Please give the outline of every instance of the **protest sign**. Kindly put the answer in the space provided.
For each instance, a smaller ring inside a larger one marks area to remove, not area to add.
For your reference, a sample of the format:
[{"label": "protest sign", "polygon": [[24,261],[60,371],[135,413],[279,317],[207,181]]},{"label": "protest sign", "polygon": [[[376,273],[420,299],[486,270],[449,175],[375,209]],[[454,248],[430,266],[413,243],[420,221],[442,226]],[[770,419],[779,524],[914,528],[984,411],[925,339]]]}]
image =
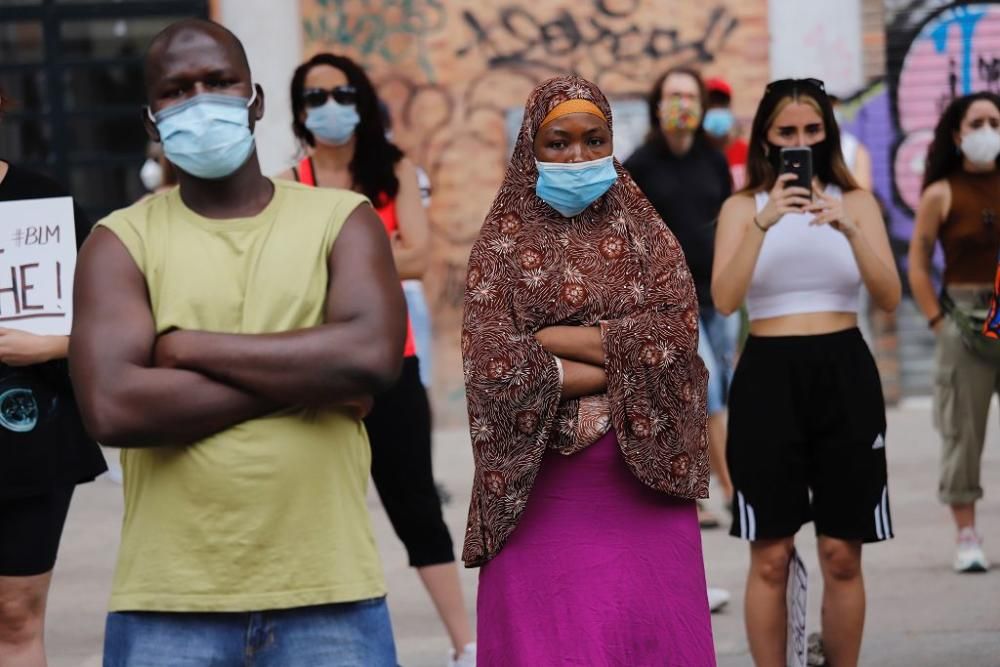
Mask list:
[{"label": "protest sign", "polygon": [[77,250],[72,199],[68,197],[50,198],[0,202],[0,328],[10,328],[43,335],[69,335],[72,323],[72,303],[73,281]]},{"label": "protest sign", "polygon": [[787,638],[786,659],[788,667],[807,667],[807,636],[806,631],[807,609],[807,591],[808,577],[805,565],[797,551],[793,549],[789,564],[788,581],[786,594],[787,624]]}]

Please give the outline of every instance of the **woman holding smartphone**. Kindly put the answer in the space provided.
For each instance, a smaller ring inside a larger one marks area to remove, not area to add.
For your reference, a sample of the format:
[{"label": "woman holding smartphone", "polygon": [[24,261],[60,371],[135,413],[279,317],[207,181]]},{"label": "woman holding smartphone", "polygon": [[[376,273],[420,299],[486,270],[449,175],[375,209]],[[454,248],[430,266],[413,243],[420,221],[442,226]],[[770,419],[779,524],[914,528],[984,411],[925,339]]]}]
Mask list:
[{"label": "woman holding smartphone", "polygon": [[[865,611],[865,596],[861,568],[861,545],[893,537],[889,508],[885,448],[885,408],[877,369],[857,327],[859,291],[863,283],[879,308],[892,312],[900,301],[901,285],[877,203],[869,192],[859,189],[842,159],[838,126],[822,82],[814,79],[788,79],[770,83],[754,117],[750,140],[747,187],[727,200],[720,213],[712,287],[716,307],[723,313],[733,312],[747,301],[751,332],[736,370],[730,398],[727,457],[736,495],[732,535],[750,540],[751,562],[746,594],[746,624],[751,653],[758,667],[786,665],[786,579],[796,533],[805,522],[814,521],[824,585],[822,628],[824,649],[832,665],[847,667],[858,664]],[[782,148],[808,147],[811,154],[811,189],[788,185],[800,176],[782,172]]]}]

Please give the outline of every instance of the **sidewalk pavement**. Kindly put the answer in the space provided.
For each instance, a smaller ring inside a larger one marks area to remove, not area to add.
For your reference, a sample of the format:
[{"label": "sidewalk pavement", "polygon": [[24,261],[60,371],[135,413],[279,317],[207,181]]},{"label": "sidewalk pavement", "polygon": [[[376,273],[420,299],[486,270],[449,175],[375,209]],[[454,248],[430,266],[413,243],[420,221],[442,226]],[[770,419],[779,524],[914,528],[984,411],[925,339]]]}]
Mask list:
[{"label": "sidewalk pavement", "polygon": [[[955,575],[950,568],[955,536],[947,511],[935,499],[938,443],[926,402],[890,411],[887,444],[895,541],[865,548],[864,564],[868,594],[867,620],[861,664],[888,667],[1000,667],[1000,433],[992,422],[984,458],[983,485],[988,494],[979,507],[979,527],[985,538],[985,550],[997,569],[982,575]],[[50,596],[47,637],[51,667],[99,666],[104,614],[118,542],[122,505],[120,487],[105,478],[79,488],[68,521]],[[390,593],[389,599],[401,665],[405,667],[442,667],[448,648],[447,638],[415,573],[408,568],[404,551],[394,534],[374,494],[369,499]],[[712,616],[720,667],[743,667],[751,664],[743,629],[743,586],[748,560],[747,546],[718,529],[702,533],[710,584],[730,589],[734,599],[722,613]],[[436,477],[454,497],[444,510],[459,552],[471,484],[471,453],[466,432],[438,432],[435,438]],[[819,580],[812,527],[802,529],[797,542],[810,574],[809,630],[819,629]],[[461,570],[470,614],[475,610],[476,571]]]}]

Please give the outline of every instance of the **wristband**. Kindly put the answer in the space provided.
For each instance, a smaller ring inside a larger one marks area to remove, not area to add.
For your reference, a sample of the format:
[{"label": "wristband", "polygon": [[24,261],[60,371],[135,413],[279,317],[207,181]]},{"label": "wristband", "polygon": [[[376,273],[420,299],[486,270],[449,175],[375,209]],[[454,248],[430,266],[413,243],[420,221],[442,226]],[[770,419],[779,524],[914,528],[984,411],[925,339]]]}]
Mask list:
[{"label": "wristband", "polygon": [[758,229],[764,233],[767,233],[768,229],[767,227],[762,226],[758,220],[756,214],[753,218],[753,221],[755,225]]},{"label": "wristband", "polygon": [[565,375],[564,367],[561,359],[557,356],[553,356],[557,368],[560,387],[562,387],[564,383]]},{"label": "wristband", "polygon": [[942,311],[933,317],[928,319],[928,327],[932,329],[945,317],[945,313]]}]

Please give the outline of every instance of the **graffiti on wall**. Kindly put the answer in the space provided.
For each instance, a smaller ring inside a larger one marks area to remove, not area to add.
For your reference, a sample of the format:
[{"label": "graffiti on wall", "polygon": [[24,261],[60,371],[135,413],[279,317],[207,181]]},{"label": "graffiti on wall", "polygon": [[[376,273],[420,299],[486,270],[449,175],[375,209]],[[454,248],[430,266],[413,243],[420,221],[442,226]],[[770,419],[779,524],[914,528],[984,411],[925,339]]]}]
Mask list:
[{"label": "graffiti on wall", "polygon": [[398,65],[414,58],[427,79],[433,80],[435,76],[424,37],[443,28],[446,15],[442,0],[314,0],[319,12],[304,16],[303,31],[307,50],[311,45],[321,45],[325,48],[350,50],[363,60],[370,61],[376,59],[390,65]]},{"label": "graffiti on wall", "polygon": [[740,22],[723,6],[716,6],[710,12],[702,30],[695,34],[685,35],[674,25],[641,20],[637,13],[640,8],[639,0],[615,3],[609,0],[593,0],[589,7],[584,2],[578,7],[561,9],[552,19],[541,20],[528,7],[514,4],[503,6],[488,16],[480,11],[466,10],[461,13],[470,41],[455,53],[461,58],[477,50],[484,55],[489,68],[507,67],[532,68],[554,72],[575,72],[599,83],[606,74],[613,72],[627,80],[647,80],[639,67],[648,62],[699,65],[712,62]]},{"label": "graffiti on wall", "polygon": [[901,137],[893,159],[894,180],[899,201],[909,210],[915,210],[919,201],[924,158],[933,135],[933,129],[944,107],[955,97],[996,87],[997,60],[1000,55],[1000,3],[956,5],[933,15],[916,31],[900,60],[900,67],[892,85],[896,126]]},{"label": "graffiti on wall", "polygon": [[886,210],[890,236],[901,269],[905,269],[906,255],[913,229],[913,213],[919,202],[925,157],[938,119],[945,106],[957,96],[981,90],[1000,90],[1000,3],[958,3],[929,0],[908,3],[903,10],[887,11],[888,78],[861,92],[848,106],[846,128],[859,137],[871,151],[875,189]]},{"label": "graffiti on wall", "polygon": [[[522,105],[532,88],[547,77],[572,72],[596,82],[610,97],[622,100],[644,95],[653,79],[668,66],[686,64],[711,69],[738,65],[752,86],[762,86],[767,76],[766,0],[751,12],[743,2],[739,17],[725,0],[715,0],[678,12],[662,12],[659,3],[646,0],[502,0],[491,4],[473,0],[301,0],[305,55],[329,49],[351,56],[364,66],[392,112],[394,137],[410,157],[429,173],[435,191],[429,214],[434,255],[424,283],[435,319],[436,358],[436,406],[446,422],[462,407],[460,360],[455,352],[461,311],[467,254],[504,173],[509,133],[505,122],[512,109]],[[742,16],[754,16],[755,56],[749,59],[732,44],[741,38]]]}]

